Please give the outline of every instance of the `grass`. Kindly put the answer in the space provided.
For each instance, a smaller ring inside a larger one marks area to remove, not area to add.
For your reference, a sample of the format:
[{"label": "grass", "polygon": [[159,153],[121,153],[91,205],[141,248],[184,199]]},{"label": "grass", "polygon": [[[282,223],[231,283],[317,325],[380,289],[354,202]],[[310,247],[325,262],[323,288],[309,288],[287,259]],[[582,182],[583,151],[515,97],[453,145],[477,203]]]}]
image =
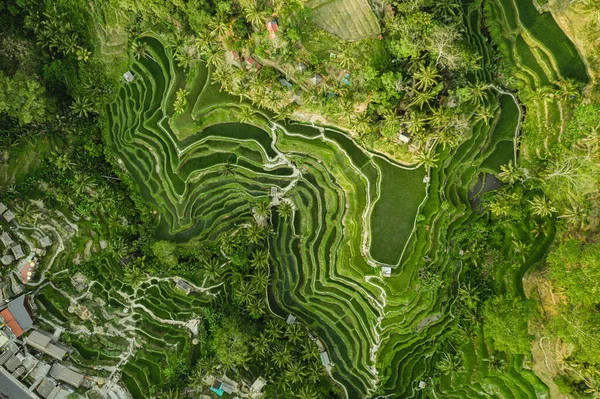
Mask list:
[{"label": "grass", "polygon": [[313,9],[313,15],[315,24],[322,29],[344,40],[353,41],[364,39],[377,36],[380,32],[380,28],[378,24],[377,19],[369,4],[366,0],[310,0],[307,5]]},{"label": "grass", "polygon": [[401,169],[380,158],[376,158],[375,162],[382,172],[382,179],[380,185],[381,195],[375,204],[371,217],[371,229],[372,235],[370,252],[374,259],[383,263],[395,265],[400,261],[400,257],[411,235],[418,209],[425,196],[425,184],[422,180],[426,173],[422,167],[416,171],[409,171]]}]

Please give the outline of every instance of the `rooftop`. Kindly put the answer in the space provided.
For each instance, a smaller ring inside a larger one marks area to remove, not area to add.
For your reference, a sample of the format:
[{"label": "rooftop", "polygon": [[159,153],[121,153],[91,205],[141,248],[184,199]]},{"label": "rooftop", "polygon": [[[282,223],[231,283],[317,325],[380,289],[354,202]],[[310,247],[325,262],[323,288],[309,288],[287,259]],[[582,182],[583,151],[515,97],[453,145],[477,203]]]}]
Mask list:
[{"label": "rooftop", "polygon": [[9,399],[39,399],[39,396],[31,392],[21,383],[13,377],[5,370],[0,366],[0,393]]},{"label": "rooftop", "polygon": [[7,232],[3,232],[0,236],[0,240],[5,247],[8,247],[11,243],[12,245],[13,241],[9,233]]},{"label": "rooftop", "polygon": [[8,303],[8,307],[0,312],[0,316],[4,317],[4,320],[15,336],[19,337],[32,326],[33,322],[31,315],[32,313],[29,307],[28,298],[24,295],[21,296]]},{"label": "rooftop", "polygon": [[12,211],[8,210],[7,211],[3,213],[3,215],[4,219],[8,222],[11,222],[15,217],[14,213]]},{"label": "rooftop", "polygon": [[79,387],[83,381],[83,375],[72,370],[56,362],[52,367],[50,371],[49,375],[57,380],[70,384],[75,387]]},{"label": "rooftop", "polygon": [[11,250],[15,259],[17,260],[23,258],[25,255],[21,246],[22,245],[17,245],[12,247],[11,246]]},{"label": "rooftop", "polygon": [[320,353],[320,356],[323,366],[326,366],[330,365],[330,360],[327,351],[324,351]]},{"label": "rooftop", "polygon": [[293,324],[296,320],[296,316],[295,316],[291,314],[287,317],[286,322],[288,324]]},{"label": "rooftop", "polygon": [[8,208],[4,203],[0,202],[0,214],[4,213]]},{"label": "rooftop", "polygon": [[123,75],[123,79],[128,82],[132,82],[135,78],[135,76],[129,71],[128,71]]},{"label": "rooftop", "polygon": [[44,236],[39,239],[40,247],[41,245],[44,249],[45,248],[51,245],[52,243],[49,237],[48,236]]}]

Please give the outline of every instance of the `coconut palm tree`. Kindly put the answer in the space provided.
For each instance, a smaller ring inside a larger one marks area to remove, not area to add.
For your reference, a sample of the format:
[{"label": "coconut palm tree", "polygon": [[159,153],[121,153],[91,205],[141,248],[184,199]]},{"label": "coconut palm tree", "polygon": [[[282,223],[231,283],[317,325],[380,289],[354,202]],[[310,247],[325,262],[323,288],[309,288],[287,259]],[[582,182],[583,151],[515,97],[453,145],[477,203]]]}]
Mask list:
[{"label": "coconut palm tree", "polygon": [[264,292],[269,282],[269,275],[268,270],[264,269],[258,269],[255,274],[251,278],[251,284],[256,292]]},{"label": "coconut palm tree", "polygon": [[489,124],[489,122],[494,116],[494,110],[489,106],[479,106],[479,111],[475,113],[476,119],[477,120],[483,120],[485,124]]},{"label": "coconut palm tree", "polygon": [[450,112],[447,108],[443,108],[434,108],[431,113],[428,119],[429,122],[432,127],[440,129],[447,126],[451,118]]},{"label": "coconut palm tree", "polygon": [[271,359],[273,363],[277,368],[282,369],[288,368],[291,363],[292,359],[291,354],[287,346],[279,346],[274,351]]},{"label": "coconut palm tree", "polygon": [[318,399],[318,395],[311,386],[302,386],[297,392],[295,397],[298,399]]},{"label": "coconut palm tree", "polygon": [[546,217],[551,215],[556,212],[557,212],[556,208],[552,205],[550,200],[545,196],[541,195],[537,196],[531,200],[529,202],[531,206],[533,214],[542,217]]},{"label": "coconut palm tree", "polygon": [[148,46],[147,42],[143,41],[139,41],[137,40],[132,42],[132,51],[134,56],[138,61],[147,57]]},{"label": "coconut palm tree", "polygon": [[559,99],[563,101],[569,99],[573,99],[579,96],[580,94],[579,88],[576,82],[572,79],[562,79],[557,82],[558,89],[556,93]]},{"label": "coconut palm tree", "polygon": [[417,164],[420,166],[424,166],[426,169],[436,167],[437,165],[438,157],[433,150],[424,150],[426,151],[421,151],[417,153],[415,159],[416,157]]},{"label": "coconut palm tree", "polygon": [[315,362],[310,363],[312,364],[308,367],[306,374],[307,374],[306,378],[312,383],[315,384],[321,379],[324,374],[324,369],[320,364],[315,361]]},{"label": "coconut palm tree", "polygon": [[138,287],[146,278],[146,272],[139,266],[137,262],[135,263],[130,263],[125,270],[124,277],[124,282],[130,285],[134,288]]},{"label": "coconut palm tree", "polygon": [[508,163],[509,164],[501,165],[499,176],[500,180],[506,183],[513,184],[518,181],[523,181],[524,177],[522,170],[515,165],[511,159]]},{"label": "coconut palm tree", "polygon": [[352,54],[353,50],[353,46],[346,46],[342,51],[340,54],[338,54],[336,59],[337,63],[341,69],[349,69],[356,64],[357,60],[356,59]]},{"label": "coconut palm tree", "polygon": [[184,397],[179,393],[179,388],[173,388],[175,389],[170,389],[165,391],[160,394],[159,398],[162,399],[180,399]]},{"label": "coconut palm tree", "polygon": [[351,124],[352,120],[354,117],[355,113],[354,109],[355,107],[353,102],[349,100],[343,98],[340,102],[340,107],[339,111],[337,115],[340,119],[344,120],[347,124]]},{"label": "coconut palm tree", "polygon": [[248,4],[243,7],[244,13],[247,21],[250,22],[255,30],[259,30],[264,27],[265,22],[267,15],[264,11],[261,10],[255,2],[248,2]]},{"label": "coconut palm tree", "polygon": [[278,339],[282,337],[284,332],[283,326],[280,320],[272,319],[267,322],[265,330],[265,334],[269,339],[274,340]]},{"label": "coconut palm tree", "polygon": [[263,316],[266,312],[266,307],[265,302],[263,298],[253,297],[250,301],[246,306],[246,310],[248,311],[249,316],[253,318],[253,319],[257,319]]},{"label": "coconut palm tree", "polygon": [[90,113],[94,112],[94,104],[87,97],[83,96],[78,96],[75,100],[69,107],[73,112],[76,115],[80,117],[87,117]]},{"label": "coconut palm tree", "polygon": [[252,348],[253,356],[257,359],[261,360],[266,358],[270,351],[271,345],[271,340],[264,334],[266,333],[262,333],[252,341]]},{"label": "coconut palm tree", "polygon": [[569,197],[570,204],[562,213],[559,217],[567,222],[571,226],[575,228],[580,231],[585,231],[585,225],[588,215],[586,210],[582,207],[576,201]]},{"label": "coconut palm tree", "polygon": [[457,373],[461,371],[463,367],[462,365],[461,358],[457,355],[451,355],[447,353],[443,353],[442,358],[436,365],[436,367],[442,374],[447,375],[454,377]]},{"label": "coconut palm tree", "polygon": [[300,324],[292,324],[287,327],[287,328],[285,332],[285,336],[288,340],[290,343],[295,344],[299,342],[300,342],[306,338],[306,335],[303,329]]},{"label": "coconut palm tree", "polygon": [[418,71],[417,71],[412,75],[417,81],[415,87],[420,90],[425,90],[434,86],[437,82],[440,76],[435,65],[431,64],[432,65],[425,66],[421,65]]},{"label": "coconut palm tree", "polygon": [[238,117],[240,122],[243,123],[248,124],[253,121],[254,113],[254,111],[249,107],[244,106],[239,108]]},{"label": "coconut palm tree", "polygon": [[497,199],[497,200],[489,203],[487,207],[493,215],[501,217],[502,216],[506,216],[510,213],[511,207],[511,206],[504,201]]},{"label": "coconut palm tree", "polygon": [[287,201],[282,201],[277,208],[277,212],[278,216],[284,219],[288,219],[293,213],[294,212],[293,207],[291,203]]},{"label": "coconut palm tree", "polygon": [[269,253],[268,251],[263,249],[258,249],[260,250],[255,250],[252,255],[252,259],[250,261],[250,265],[255,268],[260,270],[261,269],[268,269],[269,265]]},{"label": "coconut palm tree", "polygon": [[285,373],[286,377],[292,384],[296,384],[302,381],[305,377],[306,372],[306,368],[303,364],[296,360],[292,360],[289,364]]},{"label": "coconut palm tree", "polygon": [[71,182],[71,188],[75,195],[82,195],[83,193],[87,193],[91,192],[95,184],[90,176],[79,172],[77,172],[74,177],[74,178]]},{"label": "coconut palm tree", "polygon": [[212,280],[216,280],[221,274],[221,266],[218,259],[216,258],[211,258],[208,260],[203,262],[202,267],[204,274],[208,279]]},{"label": "coconut palm tree", "polygon": [[408,120],[403,123],[407,126],[407,131],[412,135],[417,134],[425,129],[425,126],[428,119],[424,113],[420,112],[412,111],[409,115]]},{"label": "coconut palm tree", "polygon": [[271,217],[271,203],[267,200],[263,200],[258,202],[254,208],[254,212],[257,216],[261,218],[268,219]]},{"label": "coconut palm tree", "polygon": [[434,98],[435,96],[433,92],[429,90],[424,90],[422,91],[416,91],[414,95],[413,99],[410,104],[411,107],[417,106],[421,110],[424,106],[426,104]]},{"label": "coconut palm tree", "polygon": [[488,90],[489,86],[487,83],[478,81],[473,84],[469,85],[469,101],[477,106],[479,106],[484,103],[487,98]]},{"label": "coconut palm tree", "polygon": [[209,24],[209,28],[213,36],[216,36],[221,39],[226,36],[231,34],[231,26],[230,22],[225,19],[225,16],[219,15],[217,17],[213,18]]},{"label": "coconut palm tree", "polygon": [[252,300],[255,293],[254,289],[248,281],[243,280],[236,284],[233,291],[233,295],[235,300],[238,304],[248,304]]}]

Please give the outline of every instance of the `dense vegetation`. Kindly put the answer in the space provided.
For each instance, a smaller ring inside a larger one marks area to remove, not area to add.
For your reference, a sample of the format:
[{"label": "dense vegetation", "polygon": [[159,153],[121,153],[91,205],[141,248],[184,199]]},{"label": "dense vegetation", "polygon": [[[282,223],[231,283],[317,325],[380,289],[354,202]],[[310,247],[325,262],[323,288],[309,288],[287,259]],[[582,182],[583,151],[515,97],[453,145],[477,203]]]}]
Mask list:
[{"label": "dense vegetation", "polygon": [[[224,375],[250,384],[258,377],[266,378],[265,397],[333,398],[340,397],[534,397],[545,394],[591,399],[600,395],[600,339],[597,298],[600,263],[598,252],[600,110],[597,91],[599,18],[597,1],[586,0],[567,7],[585,28],[586,52],[566,35],[553,7],[529,0],[453,1],[394,1],[354,13],[352,21],[326,23],[341,11],[364,2],[274,1],[61,1],[9,0],[0,6],[0,199],[14,209],[20,224],[40,227],[62,218],[77,222],[77,232],[58,226],[67,248],[52,265],[51,282],[35,295],[51,322],[67,326],[73,319],[69,300],[78,294],[69,279],[77,272],[94,282],[89,290],[106,305],[87,303],[97,320],[80,323],[89,331],[100,325],[107,334],[70,331],[65,338],[76,350],[71,360],[91,373],[93,364],[115,366],[128,347],[144,343],[122,366],[122,381],[134,397],[175,397],[207,391],[206,375]],[[173,286],[180,278],[197,287],[187,296]],[[326,349],[334,365],[326,369],[320,365],[319,352]],[[279,30],[270,36],[265,24],[277,20]],[[188,320],[200,320],[195,333],[185,329]],[[130,84],[121,79],[127,69],[136,77]],[[384,278],[379,267],[392,267],[392,277]],[[299,318],[295,325],[282,322],[291,313]],[[411,138],[408,146],[399,140],[400,131]]]}]

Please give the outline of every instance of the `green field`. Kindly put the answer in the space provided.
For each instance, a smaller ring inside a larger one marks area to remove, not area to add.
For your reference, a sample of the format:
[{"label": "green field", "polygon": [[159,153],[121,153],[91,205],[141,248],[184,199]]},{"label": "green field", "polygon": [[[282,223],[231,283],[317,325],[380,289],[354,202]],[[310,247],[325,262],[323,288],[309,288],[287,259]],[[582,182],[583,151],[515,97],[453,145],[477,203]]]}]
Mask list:
[{"label": "green field", "polygon": [[354,41],[377,36],[380,32],[378,21],[370,6],[368,1],[364,0],[310,0],[307,5],[313,9],[314,22],[319,27],[324,30],[345,40]]}]

